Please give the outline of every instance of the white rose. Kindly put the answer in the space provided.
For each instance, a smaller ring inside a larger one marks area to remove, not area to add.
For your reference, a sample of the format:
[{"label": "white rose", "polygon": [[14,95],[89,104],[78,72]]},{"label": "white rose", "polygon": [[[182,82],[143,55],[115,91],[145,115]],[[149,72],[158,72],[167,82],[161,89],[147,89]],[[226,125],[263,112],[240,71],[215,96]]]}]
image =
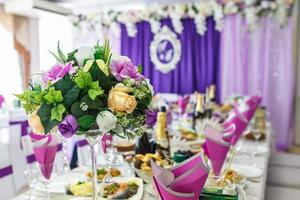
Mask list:
[{"label": "white rose", "polygon": [[151,92],[152,96],[154,95],[154,90],[152,85],[151,84],[149,79],[145,79],[147,86]]},{"label": "white rose", "polygon": [[107,133],[108,132],[116,127],[117,119],[111,112],[107,111],[103,111],[99,113],[96,119],[97,125],[98,123],[99,128],[103,133]]},{"label": "white rose", "polygon": [[76,55],[74,55],[78,63],[78,64],[80,67],[84,65],[83,64],[84,60],[89,59],[94,60],[94,49],[90,47],[83,47],[79,48],[77,52],[74,54]]},{"label": "white rose", "polygon": [[126,56],[122,56],[117,54],[113,54],[111,60],[113,61],[111,62],[116,61],[120,61],[131,62],[131,60]]}]

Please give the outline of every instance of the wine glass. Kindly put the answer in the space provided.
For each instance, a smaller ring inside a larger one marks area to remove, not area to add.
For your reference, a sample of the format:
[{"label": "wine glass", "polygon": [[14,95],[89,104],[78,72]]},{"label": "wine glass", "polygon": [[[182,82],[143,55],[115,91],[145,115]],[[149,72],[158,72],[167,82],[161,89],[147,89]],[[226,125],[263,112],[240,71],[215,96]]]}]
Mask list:
[{"label": "wine glass", "polygon": [[117,138],[113,136],[115,135],[110,134],[106,134],[106,136],[110,139],[107,139],[105,140],[106,144],[106,161],[107,165],[106,166],[107,170],[107,174],[105,178],[105,182],[107,183],[111,183],[112,181],[111,170],[112,166],[121,165],[123,162],[124,164],[124,159],[122,155],[118,152],[116,147],[117,143]]},{"label": "wine glass", "polygon": [[54,165],[55,157],[57,152],[58,146],[58,141],[55,135],[49,135],[39,140],[34,143],[33,148],[35,157],[36,157],[38,169],[39,179],[44,186],[46,191],[46,199],[50,199],[49,186],[49,185],[51,181],[51,177]]},{"label": "wine glass", "polygon": [[29,192],[27,197],[25,198],[27,199],[31,199],[32,197],[33,192],[34,188],[34,187],[37,183],[38,181],[38,177],[37,170],[34,168],[28,168],[28,169],[24,171],[24,176],[29,187]]},{"label": "wine glass", "polygon": [[255,139],[255,150],[257,154],[258,152],[259,140],[261,136],[261,131],[257,129],[255,129],[255,131],[254,129],[252,133]]}]

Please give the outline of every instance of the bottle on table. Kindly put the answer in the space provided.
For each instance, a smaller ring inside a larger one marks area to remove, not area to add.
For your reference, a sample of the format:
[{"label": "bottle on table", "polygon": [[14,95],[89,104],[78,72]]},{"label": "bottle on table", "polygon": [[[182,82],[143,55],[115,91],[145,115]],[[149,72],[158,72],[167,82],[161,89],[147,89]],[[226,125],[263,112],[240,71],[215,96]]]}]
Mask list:
[{"label": "bottle on table", "polygon": [[166,154],[170,155],[170,145],[168,132],[167,127],[167,118],[166,107],[163,106],[158,114],[157,118],[156,135],[156,151],[168,153]]},{"label": "bottle on table", "polygon": [[145,132],[142,136],[138,138],[136,143],[135,152],[137,154],[142,154],[144,155],[148,153],[154,153],[154,146],[153,142],[152,142],[147,138],[149,138],[147,132]]},{"label": "bottle on table", "polygon": [[204,96],[203,95],[199,93],[195,93],[196,97],[196,104],[195,109],[193,115],[193,129],[195,129],[198,122],[198,121],[202,121],[205,117],[204,99]]}]

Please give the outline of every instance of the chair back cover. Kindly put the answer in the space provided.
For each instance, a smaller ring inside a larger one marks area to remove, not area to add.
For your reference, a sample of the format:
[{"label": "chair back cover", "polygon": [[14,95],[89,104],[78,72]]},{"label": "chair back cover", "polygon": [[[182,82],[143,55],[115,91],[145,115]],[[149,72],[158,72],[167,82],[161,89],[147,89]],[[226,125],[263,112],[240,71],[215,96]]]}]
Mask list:
[{"label": "chair back cover", "polygon": [[1,188],[0,186],[1,199],[6,200],[8,200],[14,197],[16,193],[15,184],[13,174],[13,168],[10,155],[11,155],[10,152],[9,144],[0,144],[0,150],[1,154],[0,159],[0,182]]}]

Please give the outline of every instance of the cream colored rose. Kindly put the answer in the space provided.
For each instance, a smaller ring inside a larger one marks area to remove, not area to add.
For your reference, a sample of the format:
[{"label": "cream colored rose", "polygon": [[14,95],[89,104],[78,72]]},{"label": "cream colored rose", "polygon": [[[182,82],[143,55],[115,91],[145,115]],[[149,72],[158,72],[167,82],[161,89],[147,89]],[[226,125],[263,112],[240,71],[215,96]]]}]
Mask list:
[{"label": "cream colored rose", "polygon": [[35,113],[34,113],[29,117],[28,122],[29,124],[35,134],[45,134],[44,128],[42,124],[39,116]]},{"label": "cream colored rose", "polygon": [[119,82],[116,86],[109,91],[108,102],[108,106],[111,110],[119,112],[125,112],[129,114],[133,112],[133,111],[137,105],[137,102],[134,96],[127,94],[130,92],[128,88],[122,84],[120,83]]}]

